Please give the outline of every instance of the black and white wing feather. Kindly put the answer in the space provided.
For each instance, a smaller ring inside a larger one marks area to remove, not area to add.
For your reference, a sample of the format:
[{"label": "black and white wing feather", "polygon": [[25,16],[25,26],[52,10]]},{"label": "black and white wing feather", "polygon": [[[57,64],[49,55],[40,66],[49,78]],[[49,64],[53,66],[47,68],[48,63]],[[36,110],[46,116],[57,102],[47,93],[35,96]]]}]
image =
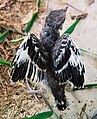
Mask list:
[{"label": "black and white wing feather", "polygon": [[84,75],[85,71],[84,64],[82,62],[80,54],[80,51],[78,47],[75,43],[73,39],[69,36],[71,39],[71,45],[70,52],[71,50],[71,55],[69,59],[69,63],[70,71],[72,75],[72,79],[70,80],[74,85],[74,86],[78,87],[82,87],[84,82]]},{"label": "black and white wing feather", "polygon": [[34,34],[29,34],[20,45],[20,46],[16,53],[12,63],[13,63],[13,68],[11,74],[13,83],[14,82],[15,82],[19,80],[26,79],[24,78],[34,80],[35,78],[39,80],[42,80],[43,77],[42,77],[46,69],[46,65],[45,58],[46,55],[44,54],[44,50],[41,44],[37,38]]},{"label": "black and white wing feather", "polygon": [[68,34],[63,34],[65,35],[61,35],[63,36],[57,41],[53,50],[52,56],[53,60],[53,68],[57,77],[58,77],[58,81],[60,85],[64,85],[64,82],[65,84],[67,80],[70,80],[74,85],[75,86],[79,87],[82,86],[83,86],[84,80],[84,64],[83,66],[82,62],[80,58],[80,55],[78,47],[77,47],[72,39]]}]

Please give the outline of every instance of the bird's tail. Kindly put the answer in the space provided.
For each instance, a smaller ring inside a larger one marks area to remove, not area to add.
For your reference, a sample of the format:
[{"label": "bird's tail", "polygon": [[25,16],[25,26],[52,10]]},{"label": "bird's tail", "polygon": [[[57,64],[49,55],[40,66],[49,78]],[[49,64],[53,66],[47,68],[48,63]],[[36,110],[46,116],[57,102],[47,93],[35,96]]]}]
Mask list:
[{"label": "bird's tail", "polygon": [[[68,104],[65,93],[63,95],[63,91],[61,92],[62,91],[57,91],[56,96],[53,94],[55,98],[56,106],[57,106],[59,110],[64,111],[68,106]],[[62,90],[63,90],[63,89],[62,88]]]},{"label": "bird's tail", "polygon": [[50,86],[53,96],[54,96],[57,108],[62,111],[66,109],[68,105],[68,103],[66,99],[65,90],[65,89],[64,85],[59,85],[59,83],[53,79],[51,79],[53,80],[49,79],[48,84]]}]

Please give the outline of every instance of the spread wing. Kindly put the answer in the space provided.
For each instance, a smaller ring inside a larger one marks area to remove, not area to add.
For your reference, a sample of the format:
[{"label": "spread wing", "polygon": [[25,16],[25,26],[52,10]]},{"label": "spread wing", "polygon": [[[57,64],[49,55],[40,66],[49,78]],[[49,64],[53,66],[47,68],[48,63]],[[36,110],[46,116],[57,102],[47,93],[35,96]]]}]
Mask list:
[{"label": "spread wing", "polygon": [[45,72],[46,68],[45,56],[47,56],[43,53],[45,52],[41,44],[37,38],[34,34],[29,34],[20,45],[20,46],[16,53],[12,63],[13,63],[13,69],[12,67],[11,77],[13,78],[11,78],[13,82],[15,82],[19,80],[26,79],[24,78],[34,80],[36,78],[38,80],[42,80],[44,72]]},{"label": "spread wing", "polygon": [[55,47],[54,47],[52,55],[53,61],[53,66],[55,73],[58,78],[57,79],[60,85],[62,85],[68,80],[70,80],[74,85],[75,86],[79,87],[82,86],[83,86],[84,80],[84,74],[85,70],[84,69],[84,64],[83,66],[82,62],[80,58],[80,55],[78,47],[77,47],[72,39],[68,34],[64,34],[56,43]]}]

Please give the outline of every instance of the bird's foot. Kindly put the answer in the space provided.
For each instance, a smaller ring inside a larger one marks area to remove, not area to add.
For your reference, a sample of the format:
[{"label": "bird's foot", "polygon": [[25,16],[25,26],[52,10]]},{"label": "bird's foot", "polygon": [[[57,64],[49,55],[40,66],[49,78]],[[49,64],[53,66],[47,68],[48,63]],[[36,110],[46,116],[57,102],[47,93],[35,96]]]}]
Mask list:
[{"label": "bird's foot", "polygon": [[69,104],[66,99],[63,101],[59,101],[61,102],[56,101],[57,106],[60,111],[63,111],[67,109],[65,108],[67,108]]}]

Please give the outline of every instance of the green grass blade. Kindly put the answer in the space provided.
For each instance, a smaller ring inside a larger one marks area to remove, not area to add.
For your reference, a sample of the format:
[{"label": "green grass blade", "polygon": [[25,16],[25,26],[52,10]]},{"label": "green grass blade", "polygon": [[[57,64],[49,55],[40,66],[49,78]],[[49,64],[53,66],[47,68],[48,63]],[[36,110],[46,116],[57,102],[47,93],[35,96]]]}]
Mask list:
[{"label": "green grass blade", "polygon": [[41,0],[38,0],[37,2],[38,10],[40,7]]},{"label": "green grass blade", "polygon": [[97,87],[97,84],[87,84],[83,86],[86,88],[88,88]]},{"label": "green grass blade", "polygon": [[10,66],[12,66],[11,62],[6,61],[2,59],[0,59],[0,64]]},{"label": "green grass blade", "polygon": [[31,19],[28,23],[24,31],[24,32],[28,33],[33,25],[33,24],[35,21],[38,15],[40,6],[41,0],[37,0],[37,4],[38,8],[37,10],[33,15]]},{"label": "green grass blade", "polygon": [[69,33],[67,34],[71,34],[74,30],[77,24],[79,23],[80,19],[78,19],[67,29],[64,33],[64,34]]},{"label": "green grass blade", "polygon": [[35,21],[38,15],[38,12],[34,13],[31,19],[28,23],[24,31],[27,33],[28,33],[33,25],[33,24]]},{"label": "green grass blade", "polygon": [[8,29],[7,31],[5,31],[2,35],[1,33],[0,39],[0,43],[5,42],[3,41],[7,38],[9,31]]},{"label": "green grass blade", "polygon": [[85,86],[84,84],[84,88],[77,89],[73,89],[73,91],[82,90],[83,90],[91,88],[97,87],[97,84],[86,84]]},{"label": "green grass blade", "polygon": [[81,51],[91,54],[97,56],[97,54],[90,52],[81,48],[80,49]]},{"label": "green grass blade", "polygon": [[16,39],[13,40],[10,40],[10,43],[15,43],[20,42],[24,40],[24,37]]},{"label": "green grass blade", "polygon": [[51,111],[46,111],[48,112],[43,112],[33,116],[28,118],[29,117],[22,118],[25,119],[46,119],[52,116],[53,114],[53,112]]}]

